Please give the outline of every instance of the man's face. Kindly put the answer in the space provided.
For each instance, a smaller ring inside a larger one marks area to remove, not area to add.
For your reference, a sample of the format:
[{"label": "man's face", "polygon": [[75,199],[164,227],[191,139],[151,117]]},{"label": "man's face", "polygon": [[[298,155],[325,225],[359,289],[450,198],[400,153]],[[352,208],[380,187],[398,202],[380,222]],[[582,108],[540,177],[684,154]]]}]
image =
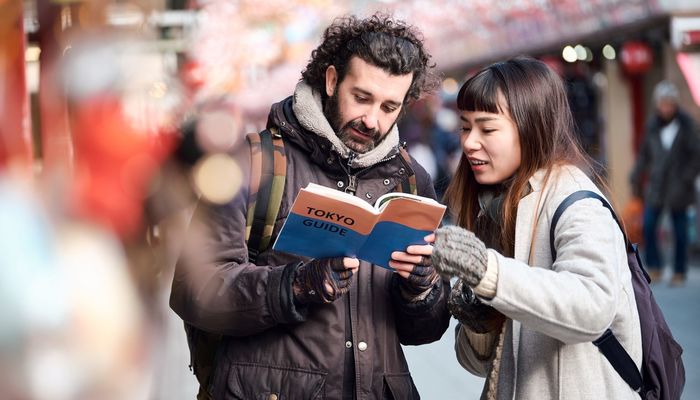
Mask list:
[{"label": "man's face", "polygon": [[659,99],[656,104],[656,108],[659,115],[664,121],[671,121],[675,116],[677,110],[677,106],[674,100],[668,99]]},{"label": "man's face", "polygon": [[338,75],[334,66],[329,66],[326,72],[326,92],[329,97],[327,101],[324,113],[335,133],[347,147],[359,153],[364,153],[373,149],[387,134],[396,122],[401,110],[404,100],[412,81],[412,74],[400,75],[391,75],[380,68],[372,65],[357,57],[353,57],[349,63],[348,70],[342,82],[338,83]]}]

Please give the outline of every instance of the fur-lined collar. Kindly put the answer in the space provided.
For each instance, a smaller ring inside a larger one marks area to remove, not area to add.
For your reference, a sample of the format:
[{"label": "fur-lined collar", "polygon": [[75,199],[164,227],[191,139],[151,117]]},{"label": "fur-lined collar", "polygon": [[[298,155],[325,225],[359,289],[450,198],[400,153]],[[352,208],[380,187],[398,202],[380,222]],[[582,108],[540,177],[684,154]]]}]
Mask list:
[{"label": "fur-lined collar", "polygon": [[350,149],[339,139],[329,123],[322,110],[321,95],[313,90],[305,81],[300,81],[297,85],[294,93],[293,106],[293,110],[297,119],[303,128],[320,136],[329,140],[335,151],[342,157],[348,159],[351,153],[355,153],[356,157],[354,158],[352,167],[367,167],[375,164],[391,154],[396,152],[399,144],[399,134],[398,129],[395,124],[392,129],[376,147],[367,153],[356,153]]}]

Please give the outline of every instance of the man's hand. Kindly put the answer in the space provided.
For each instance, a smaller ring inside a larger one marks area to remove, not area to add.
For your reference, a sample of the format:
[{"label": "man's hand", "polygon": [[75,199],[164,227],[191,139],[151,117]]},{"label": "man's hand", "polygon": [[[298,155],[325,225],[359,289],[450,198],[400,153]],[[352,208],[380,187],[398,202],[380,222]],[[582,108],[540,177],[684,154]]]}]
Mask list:
[{"label": "man's hand", "polygon": [[457,226],[447,226],[438,229],[435,234],[436,237],[434,246],[433,259],[435,267],[440,274],[449,278],[456,276],[472,287],[477,286],[484,276],[486,272],[488,260],[487,250],[483,242],[479,239],[470,231]]},{"label": "man's hand", "polygon": [[400,282],[400,288],[403,298],[410,302],[418,301],[424,299],[430,292],[434,286],[439,280],[439,276],[433,267],[431,258],[433,247],[430,243],[434,242],[434,235],[432,234],[425,238],[427,245],[413,245],[408,247],[405,252],[392,252],[392,259],[388,264],[403,278]]},{"label": "man's hand", "polygon": [[325,304],[333,302],[349,291],[352,276],[359,266],[359,259],[346,257],[344,258],[333,258],[315,259],[297,268],[293,283],[293,290],[295,301],[302,305],[315,304]]}]

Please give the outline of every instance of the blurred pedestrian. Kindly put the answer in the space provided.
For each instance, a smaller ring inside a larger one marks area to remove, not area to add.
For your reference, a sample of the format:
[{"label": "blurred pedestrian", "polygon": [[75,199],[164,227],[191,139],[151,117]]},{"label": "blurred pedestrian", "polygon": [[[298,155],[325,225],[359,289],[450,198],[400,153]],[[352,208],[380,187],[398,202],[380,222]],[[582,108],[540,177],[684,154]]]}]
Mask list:
[{"label": "blurred pedestrian", "polygon": [[[668,211],[671,217],[675,242],[672,286],[679,286],[685,282],[687,271],[688,227],[687,207],[695,201],[694,182],[700,168],[700,135],[698,127],[687,113],[683,111],[679,104],[679,95],[677,87],[669,81],[662,81],[656,85],[653,95],[655,112],[648,121],[644,137],[630,178],[634,194],[644,200],[643,233],[646,266],[653,283],[662,278],[663,261],[659,247],[657,227],[663,211]],[[644,189],[645,175],[647,179]]]},{"label": "blurred pedestrian", "polygon": [[517,58],[488,66],[468,80],[459,91],[457,102],[461,112],[463,156],[446,194],[446,199],[458,225],[437,229],[432,260],[440,275],[460,278],[451,292],[448,308],[459,321],[455,348],[460,364],[471,373],[487,378],[481,399],[638,399],[639,395],[623,380],[593,343],[610,327],[639,369],[642,358],[640,324],[626,256],[624,236],[607,208],[598,200],[586,199],[573,203],[561,216],[552,237],[557,260],[552,259],[550,244],[550,224],[557,208],[568,195],[580,190],[602,193],[593,180],[599,180],[588,158],[577,143],[572,116],[562,80],[542,62],[527,58]]},{"label": "blurred pedestrian", "polygon": [[[254,255],[246,243],[246,223],[250,188],[244,187],[233,200],[222,206],[211,206],[208,220],[212,233],[200,246],[204,259],[187,266],[183,261],[177,265],[170,306],[197,331],[223,335],[215,355],[211,379],[203,380],[199,398],[294,399],[326,398],[339,399],[419,399],[400,345],[417,345],[438,340],[448,327],[449,317],[446,301],[450,283],[441,280],[430,263],[431,244],[411,246],[404,252],[394,252],[391,264],[398,273],[351,258],[308,259],[268,249]],[[405,106],[436,86],[437,81],[417,29],[379,13],[366,19],[340,18],[327,28],[293,95],[271,106],[267,129],[282,138],[286,157],[286,176],[278,220],[274,222],[272,237],[277,235],[299,190],[311,182],[349,192],[369,202],[414,178],[419,196],[436,197],[429,176],[416,161],[403,158],[396,123]],[[246,170],[250,169],[250,151],[245,145],[238,158]],[[198,361],[194,359],[195,372],[199,374]]]}]

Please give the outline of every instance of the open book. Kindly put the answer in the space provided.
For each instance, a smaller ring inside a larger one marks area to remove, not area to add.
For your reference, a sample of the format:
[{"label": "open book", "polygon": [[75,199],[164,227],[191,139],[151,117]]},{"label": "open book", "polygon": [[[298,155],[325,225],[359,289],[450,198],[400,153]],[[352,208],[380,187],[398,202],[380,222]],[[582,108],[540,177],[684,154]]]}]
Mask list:
[{"label": "open book", "polygon": [[445,211],[445,206],[432,199],[415,195],[397,192],[386,194],[378,198],[374,206],[355,196],[330,188],[311,183],[298,193],[291,210],[273,246],[274,250],[315,258],[322,258],[344,256],[355,257],[387,268],[392,251],[404,251],[411,244],[425,244],[424,237],[435,230],[439,226]]}]

